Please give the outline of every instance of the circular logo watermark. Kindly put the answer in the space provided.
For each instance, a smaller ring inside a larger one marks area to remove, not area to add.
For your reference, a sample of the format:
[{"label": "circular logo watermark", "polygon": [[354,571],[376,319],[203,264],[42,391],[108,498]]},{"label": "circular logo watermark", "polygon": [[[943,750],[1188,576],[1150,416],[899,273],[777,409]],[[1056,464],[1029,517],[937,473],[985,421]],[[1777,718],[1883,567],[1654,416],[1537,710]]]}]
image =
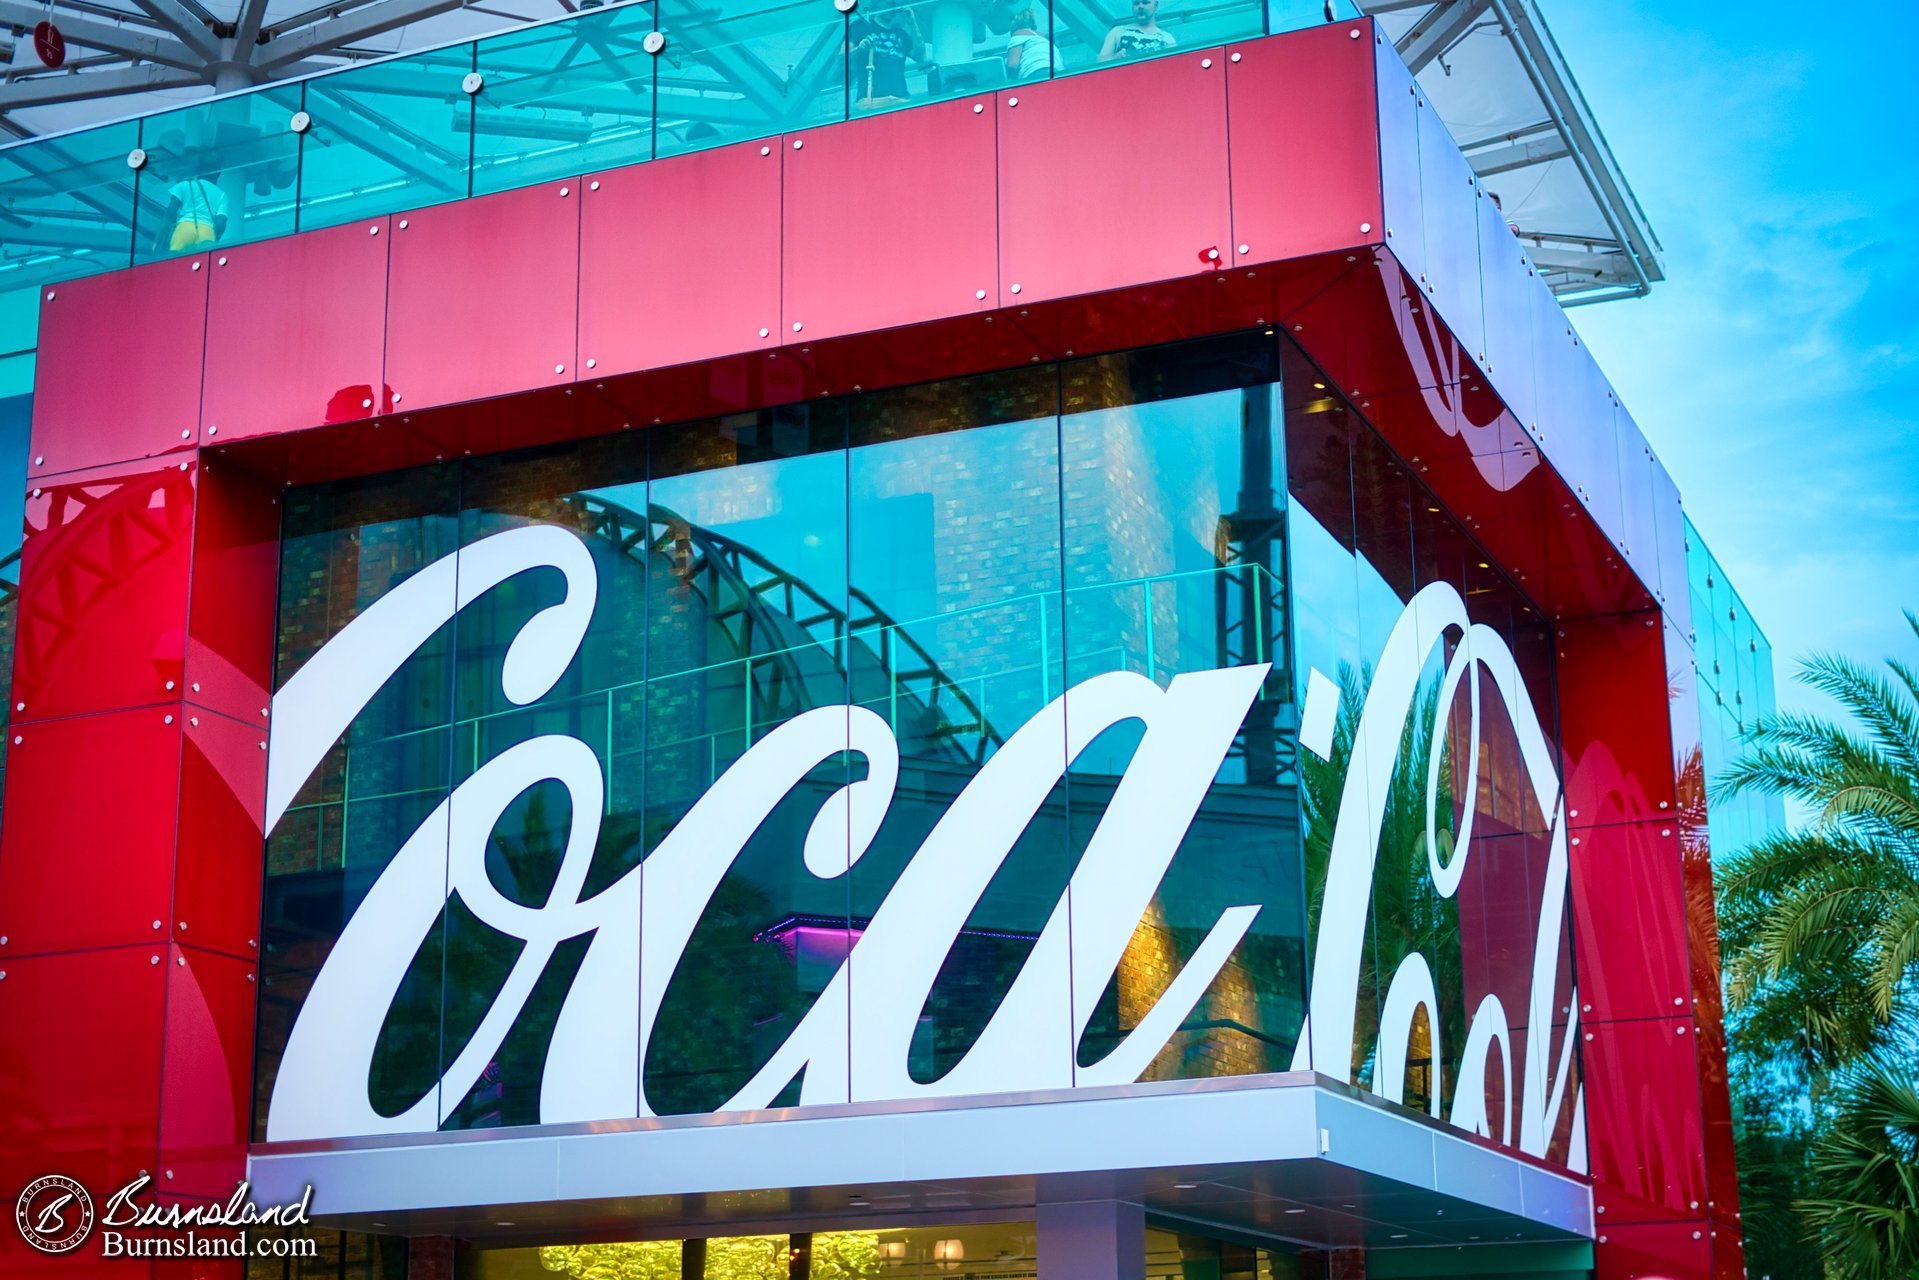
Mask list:
[{"label": "circular logo watermark", "polygon": [[15,1219],[18,1230],[27,1243],[41,1252],[55,1255],[68,1253],[82,1245],[92,1232],[96,1221],[94,1205],[86,1189],[74,1179],[61,1175],[46,1175],[35,1180],[22,1191],[16,1202]]}]

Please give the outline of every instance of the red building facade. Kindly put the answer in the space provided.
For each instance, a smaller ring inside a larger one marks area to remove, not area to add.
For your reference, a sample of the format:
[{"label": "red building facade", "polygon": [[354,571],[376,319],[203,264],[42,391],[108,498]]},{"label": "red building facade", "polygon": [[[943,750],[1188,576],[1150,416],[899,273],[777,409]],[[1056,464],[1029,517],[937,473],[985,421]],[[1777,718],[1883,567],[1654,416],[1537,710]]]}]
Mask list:
[{"label": "red building facade", "polygon": [[[1412,79],[1370,22],[1352,21],[720,148],[73,281],[44,291],[0,863],[0,1030],[7,1085],[2,1187],[61,1171],[102,1193],[147,1173],[163,1199],[219,1201],[242,1179],[311,1174],[318,1148],[256,1132],[264,848],[289,618],[285,501],[317,485],[758,414],[1236,335],[1270,353],[1283,416],[1332,412],[1377,435],[1409,482],[1512,587],[1544,636],[1557,754],[1568,865],[1571,971],[1549,1043],[1579,1065],[1563,1129],[1530,1156],[1475,1138],[1514,1166],[1569,1167],[1590,1183],[1590,1215],[1540,1239],[1590,1239],[1600,1277],[1742,1275],[1711,879],[1682,762],[1699,746],[1698,713],[1668,677],[1691,664],[1692,625],[1679,494]],[[1319,1248],[1393,1250],[1394,1209],[1357,1224],[1326,1204],[1287,1238]],[[453,1212],[456,1197],[402,1219],[417,1267],[432,1267],[430,1238],[523,1237]],[[22,1274],[224,1265],[41,1258],[10,1237],[5,1266]],[[1039,1213],[1039,1272],[1065,1212],[1013,1171],[1012,1218]],[[1155,1191],[1055,1198],[1178,1219]],[[320,1220],[379,1235],[371,1201],[333,1208],[316,1180]],[[1460,922],[1468,969],[1499,950],[1497,926]],[[706,1236],[700,1214],[647,1211],[651,1235]],[[658,1194],[609,1186],[577,1193],[603,1236],[609,1197]],[[832,1229],[863,1216],[811,1205],[781,1220]],[[1299,736],[1313,714],[1302,668],[1295,719],[1274,732]],[[1283,1073],[1297,1057],[1198,1074]],[[935,466],[925,486],[937,499],[965,481]],[[1359,1075],[1313,1056],[1310,1068],[1348,1088]],[[1252,1239],[1256,1221],[1194,1214]],[[853,909],[838,933],[855,940],[873,913]]]}]

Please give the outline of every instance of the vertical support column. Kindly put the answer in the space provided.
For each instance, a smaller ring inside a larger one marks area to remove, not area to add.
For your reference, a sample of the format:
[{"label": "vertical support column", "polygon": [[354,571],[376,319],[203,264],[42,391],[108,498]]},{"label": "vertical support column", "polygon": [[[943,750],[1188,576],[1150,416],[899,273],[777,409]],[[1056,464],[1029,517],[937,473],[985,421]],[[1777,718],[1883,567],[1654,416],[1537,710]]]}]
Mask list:
[{"label": "vertical support column", "polygon": [[[0,1115],[0,1197],[49,1172],[76,1177],[98,1202],[142,1175],[160,1203],[226,1200],[242,1177],[250,1117],[268,701],[279,518],[272,490],[195,448],[205,271],[179,260],[58,288],[59,321],[44,324],[23,551],[0,877],[0,1067],[10,1104]],[[60,1258],[28,1253],[15,1232],[0,1233],[0,1273],[148,1275],[147,1260],[102,1261],[98,1238]],[[169,393],[124,416],[99,403],[103,389],[137,399],[142,369],[163,364]],[[215,1263],[207,1274],[239,1277],[243,1259]],[[109,351],[124,380],[97,367]]]},{"label": "vertical support column", "polygon": [[1038,1273],[1041,1280],[1145,1280],[1145,1233],[1143,1208],[1138,1204],[1120,1201],[1093,1201],[1039,1205],[1037,1212]]},{"label": "vertical support column", "polygon": [[1365,1250],[1361,1248],[1331,1250],[1327,1255],[1327,1280],[1366,1280]]},{"label": "vertical support column", "polygon": [[1710,879],[1689,871],[1680,779],[1686,765],[1681,702],[1693,697],[1687,684],[1668,669],[1673,657],[1662,613],[1652,610],[1555,623],[1576,955],[1587,1142],[1597,1215],[1599,1275],[1630,1280],[1655,1264],[1663,1275],[1702,1280],[1714,1273],[1717,1253],[1736,1254],[1739,1233],[1720,1219],[1714,1190],[1726,1180],[1711,1169],[1710,1114],[1708,1090],[1716,1085],[1723,1099],[1724,1049],[1716,962],[1700,932],[1698,894],[1710,901]]}]

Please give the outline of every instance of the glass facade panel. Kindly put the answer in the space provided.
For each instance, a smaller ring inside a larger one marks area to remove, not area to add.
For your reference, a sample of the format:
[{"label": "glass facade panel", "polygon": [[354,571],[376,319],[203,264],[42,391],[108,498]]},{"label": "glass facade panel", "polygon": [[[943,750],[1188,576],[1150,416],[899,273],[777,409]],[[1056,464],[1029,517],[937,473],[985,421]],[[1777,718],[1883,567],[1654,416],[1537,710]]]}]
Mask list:
[{"label": "glass facade panel", "polygon": [[848,26],[850,114],[860,115],[941,100],[1047,78],[1059,73],[1063,60],[1053,40],[1055,20],[1048,0],[1033,0],[985,9],[959,0],[898,0],[886,6],[863,5],[853,13]]},{"label": "glass facade panel", "polygon": [[303,106],[313,122],[301,140],[298,226],[303,230],[467,197],[473,151],[474,99],[463,88],[463,79],[474,70],[475,46],[461,45],[401,59],[385,61],[304,82]]},{"label": "glass facade panel", "polygon": [[[810,710],[843,707],[847,700],[847,506],[845,405],[824,403],[653,432],[648,514],[655,549],[648,587],[645,789],[654,852],[736,761],[767,734]],[[843,718],[835,735],[841,749],[823,757],[773,803],[719,883],[665,992],[659,1023],[645,1060],[646,1102],[659,1114],[720,1109],[759,1070],[825,990],[847,949],[847,887],[843,846],[828,877],[815,876],[801,855],[808,833],[828,799],[851,780]],[[777,1096],[780,1102],[797,1101],[797,1079]],[[828,1082],[828,1097],[845,1097],[844,1083]]]},{"label": "glass facade panel", "polygon": [[[353,910],[435,807],[452,797],[446,907],[418,950],[380,1037],[368,1097],[385,1116],[420,1105],[441,1128],[527,1125],[546,1117],[550,1055],[575,991],[641,986],[635,1094],[613,1077],[603,1113],[646,1114],[1286,1071],[1309,1064],[1439,1115],[1476,1112],[1463,1057],[1474,1012],[1491,995],[1523,1024],[1551,842],[1500,672],[1516,672],[1551,734],[1552,645],[1526,600],[1286,340],[1253,334],[846,397],[292,492],[283,546],[280,681],[409,576],[444,558],[440,627],[373,699],[306,784],[271,839],[259,1091],[263,1108],[302,999]],[[884,752],[882,734],[898,748],[897,783],[857,849],[841,808]],[[1014,997],[1071,1014],[1057,1044],[1002,1044],[995,1019]],[[1297,1044],[1312,1001],[1351,1009],[1309,1056]],[[798,1037],[846,1026],[855,1047],[896,1037],[900,1063]],[[651,938],[627,975],[581,980],[592,957],[619,963],[621,938]],[[601,914],[536,943],[528,924],[579,902]],[[522,641],[561,665],[538,691],[514,674]],[[552,648],[576,590],[591,599],[575,649]]]},{"label": "glass facade panel", "polygon": [[[1189,798],[1201,813],[1186,831],[1117,965],[1076,927],[1074,959],[1082,992],[1101,969],[1111,974],[1077,1050],[1079,1067],[1093,1069],[1156,1007],[1218,922],[1234,908],[1256,911],[1213,985],[1143,1075],[1147,1080],[1287,1070],[1304,1008],[1304,886],[1299,872],[1289,728],[1296,722],[1286,673],[1283,485],[1276,346],[1251,336],[1070,364],[1063,371],[1062,471],[1066,546],[1068,723],[1075,722],[1080,683],[1107,672],[1133,672],[1163,688],[1182,675],[1267,664],[1222,764]],[[1110,812],[1152,726],[1132,719],[1111,726],[1078,752],[1069,775],[1070,829],[1075,850],[1122,839],[1134,818]],[[1155,856],[1145,843],[1132,857]]]},{"label": "glass facade panel", "polygon": [[813,0],[743,0],[718,8],[690,0],[657,0],[660,29],[667,39],[658,68],[655,155],[664,157],[846,118],[848,108],[848,20],[832,6]]},{"label": "glass facade panel", "polygon": [[[25,500],[33,396],[29,394],[12,394],[0,386],[0,728],[4,728],[12,716],[11,682],[18,609],[21,552],[24,534]],[[0,734],[0,792],[4,792],[6,756],[12,735]]]},{"label": "glass facade panel", "polygon": [[[1036,369],[867,397],[853,406],[849,544],[855,604],[862,616],[854,637],[853,701],[885,717],[901,747],[900,787],[872,847],[851,872],[855,922],[868,922],[962,791],[1011,738],[1061,694],[1061,583],[1057,383],[1053,369]],[[1062,895],[1071,870],[1064,824],[1064,732],[1034,747],[1037,810],[1009,846],[978,851],[989,876],[933,983],[913,1038],[908,1071],[923,1084],[942,1078],[967,1054],[1027,960]],[[1029,1046],[1070,1083],[1069,1044]],[[1068,974],[1056,970],[1043,979],[1065,999]]]},{"label": "glass facade panel", "polygon": [[294,230],[300,138],[289,126],[302,101],[301,87],[292,85],[218,98],[210,102],[148,117],[139,123],[146,162],[138,172],[134,248],[136,262],[286,234]]},{"label": "glass facade panel", "polygon": [[653,3],[644,0],[598,10],[575,21],[551,23],[477,43],[477,69],[485,79],[474,110],[473,192],[480,194],[647,160],[652,156],[653,88],[656,60],[641,44],[654,25]]},{"label": "glass facade panel", "polygon": [[705,1239],[607,1242],[508,1248],[463,1248],[455,1258],[454,1280],[680,1280],[786,1280],[790,1277],[848,1280],[882,1276],[921,1280],[957,1275],[990,1280],[1032,1280],[1037,1263],[1036,1230],[1031,1222],[859,1230],[780,1235],[722,1236]]},{"label": "glass facade panel", "polygon": [[126,159],[139,144],[140,122],[130,121],[0,149],[0,236],[6,247],[0,258],[0,290],[11,290],[126,267],[132,253],[136,178]]},{"label": "glass facade panel", "polygon": [[[1165,56],[1184,50],[1195,50],[1268,34],[1267,0],[1132,0],[1113,17],[1110,10],[1094,10],[1062,5],[1058,10],[1053,39],[1059,49],[1059,74],[1092,70],[1108,64]],[[1322,11],[1313,25],[1325,19]]]},{"label": "glass facade panel", "polygon": [[[354,913],[403,845],[451,791],[454,636],[451,624],[435,632],[378,692],[299,790],[267,843],[256,1069],[255,1136],[264,1138],[268,1100],[296,1018],[322,966]],[[459,526],[457,469],[449,466],[291,492],[285,500],[277,641],[279,684],[361,613],[419,572],[456,550]],[[389,1115],[406,1110],[423,1098],[437,1106],[444,926],[435,923],[415,956],[383,1025],[366,1088],[375,1108]],[[452,613],[448,580],[444,613]]]}]

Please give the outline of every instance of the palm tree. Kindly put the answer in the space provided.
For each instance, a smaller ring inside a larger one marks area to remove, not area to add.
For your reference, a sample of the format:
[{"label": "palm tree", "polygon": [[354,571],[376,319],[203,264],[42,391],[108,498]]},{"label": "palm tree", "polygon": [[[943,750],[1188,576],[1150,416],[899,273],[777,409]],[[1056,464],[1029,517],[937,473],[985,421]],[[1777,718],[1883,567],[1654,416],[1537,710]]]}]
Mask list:
[{"label": "palm tree", "polygon": [[1818,1194],[1802,1202],[1800,1208],[1825,1241],[1827,1273],[1872,1280],[1912,1276],[1919,1267],[1919,1095],[1910,1060],[1897,1066],[1887,1061],[1868,1061],[1848,1074],[1838,1109],[1838,1118],[1814,1143],[1811,1159]]},{"label": "palm tree", "polygon": [[[1802,681],[1833,698],[1857,720],[1864,734],[1815,716],[1789,713],[1764,716],[1750,732],[1745,754],[1720,778],[1720,792],[1728,797],[1749,790],[1797,799],[1814,810],[1811,826],[1775,834],[1723,861],[1718,878],[1721,929],[1732,1001],[1746,1014],[1777,1025],[1782,1040],[1795,1031],[1806,1067],[1843,1064],[1910,1030],[1912,979],[1919,966],[1919,672],[1895,658],[1887,661],[1896,682],[1843,657],[1822,654],[1805,663]],[[1908,622],[1919,636],[1919,618],[1908,612]]]},{"label": "palm tree", "polygon": [[[1802,1151],[1801,1134],[1814,1135],[1804,1159],[1778,1160],[1779,1188],[1799,1191],[1790,1211],[1817,1239],[1828,1280],[1862,1280],[1919,1275],[1919,957],[1919,672],[1897,659],[1888,659],[1889,676],[1839,656],[1821,655],[1803,665],[1802,682],[1832,697],[1857,722],[1849,726],[1806,714],[1768,714],[1747,734],[1745,755],[1721,777],[1716,794],[1728,798],[1749,791],[1791,798],[1811,809],[1812,821],[1798,829],[1778,832],[1722,859],[1716,877],[1736,1068],[1744,1093],[1774,1100],[1763,1127],[1782,1150]],[[1741,1155],[1756,1152],[1748,1133]],[[1779,1206],[1788,1196],[1758,1196]],[[1919,617],[1906,619],[1919,637]]]}]

